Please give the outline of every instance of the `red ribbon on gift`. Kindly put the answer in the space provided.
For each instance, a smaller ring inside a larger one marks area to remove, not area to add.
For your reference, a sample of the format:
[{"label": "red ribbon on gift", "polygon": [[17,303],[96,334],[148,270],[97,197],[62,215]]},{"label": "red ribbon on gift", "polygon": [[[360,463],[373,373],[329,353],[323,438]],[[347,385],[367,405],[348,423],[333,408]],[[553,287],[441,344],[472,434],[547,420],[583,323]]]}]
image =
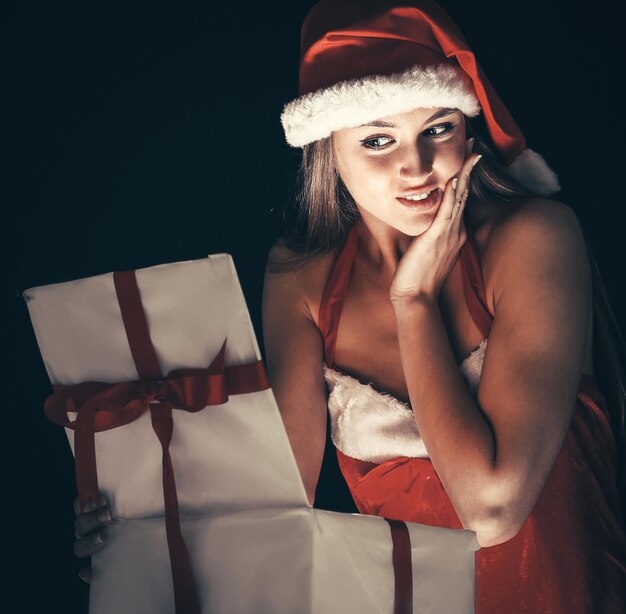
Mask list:
[{"label": "red ribbon on gift", "polygon": [[411,543],[408,528],[405,522],[389,518],[385,518],[390,528],[392,540],[392,560],[394,572],[394,609],[393,614],[413,614],[413,589]]},{"label": "red ribbon on gift", "polygon": [[[261,361],[230,367],[224,367],[225,343],[207,369],[182,369],[171,372],[164,379],[151,339],[134,271],[114,273],[115,288],[130,349],[140,380],[114,384],[87,382],[71,386],[55,386],[53,394],[45,401],[45,413],[51,421],[75,431],[76,478],[81,510],[90,502],[97,504],[99,493],[96,464],[95,433],[125,425],[137,419],[146,412],[150,411],[152,426],[162,446],[163,480],[166,532],[172,572],[176,614],[199,614],[200,608],[188,552],[181,532],[174,474],[169,448],[173,430],[172,409],[197,412],[208,406],[226,403],[229,396],[265,390],[270,387],[263,365]],[[68,412],[78,412],[75,421],[69,421]]]}]

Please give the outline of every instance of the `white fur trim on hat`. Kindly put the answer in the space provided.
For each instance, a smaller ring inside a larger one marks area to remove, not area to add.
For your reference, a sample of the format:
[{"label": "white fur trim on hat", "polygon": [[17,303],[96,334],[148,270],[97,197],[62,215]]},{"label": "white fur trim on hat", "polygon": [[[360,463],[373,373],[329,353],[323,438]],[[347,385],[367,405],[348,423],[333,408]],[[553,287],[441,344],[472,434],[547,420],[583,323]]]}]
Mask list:
[{"label": "white fur trim on hat", "polygon": [[414,66],[402,72],[389,75],[375,75],[336,83],[330,87],[306,94],[287,104],[282,112],[281,119],[287,142],[295,148],[329,136],[334,131],[344,128],[358,126],[373,120],[422,107],[436,107],[457,108],[468,116],[476,116],[480,111],[480,106],[470,83],[461,68],[444,64],[431,66]]},{"label": "white fur trim on hat", "polygon": [[552,170],[541,155],[530,149],[525,149],[506,169],[512,177],[537,194],[545,196],[558,192],[560,188],[558,177]]}]

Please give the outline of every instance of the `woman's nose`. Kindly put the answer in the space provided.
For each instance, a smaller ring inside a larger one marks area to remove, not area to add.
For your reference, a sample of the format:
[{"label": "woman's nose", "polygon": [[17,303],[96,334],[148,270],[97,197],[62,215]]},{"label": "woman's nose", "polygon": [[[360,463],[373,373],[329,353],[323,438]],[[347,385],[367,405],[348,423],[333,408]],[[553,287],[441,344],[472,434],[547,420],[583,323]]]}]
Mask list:
[{"label": "woman's nose", "polygon": [[432,173],[433,169],[433,164],[432,153],[426,148],[422,148],[417,144],[412,144],[403,149],[400,165],[400,177],[408,179],[426,178]]}]

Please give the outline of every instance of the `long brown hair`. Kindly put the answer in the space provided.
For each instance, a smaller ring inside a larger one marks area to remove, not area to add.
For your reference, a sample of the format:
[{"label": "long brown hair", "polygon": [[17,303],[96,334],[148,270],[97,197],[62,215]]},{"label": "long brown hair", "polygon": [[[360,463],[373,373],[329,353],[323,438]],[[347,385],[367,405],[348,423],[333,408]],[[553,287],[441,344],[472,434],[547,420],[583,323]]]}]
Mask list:
[{"label": "long brown hair", "polygon": [[[342,245],[350,228],[360,217],[355,203],[336,170],[332,137],[328,137],[304,146],[297,184],[296,207],[291,209],[291,216],[286,214],[283,241],[294,252],[302,257],[291,259],[288,266],[297,266],[299,262],[331,251]],[[626,494],[626,375],[624,366],[626,362],[626,346],[609,301],[601,275],[592,252],[589,240],[585,238],[591,266],[593,289],[594,352],[595,380],[606,399],[619,452],[619,482],[622,493]],[[475,201],[489,201],[511,207],[537,195],[509,175],[494,152],[480,119],[465,118],[468,136],[474,136],[474,151],[483,155],[481,162],[472,172],[468,207]]]}]

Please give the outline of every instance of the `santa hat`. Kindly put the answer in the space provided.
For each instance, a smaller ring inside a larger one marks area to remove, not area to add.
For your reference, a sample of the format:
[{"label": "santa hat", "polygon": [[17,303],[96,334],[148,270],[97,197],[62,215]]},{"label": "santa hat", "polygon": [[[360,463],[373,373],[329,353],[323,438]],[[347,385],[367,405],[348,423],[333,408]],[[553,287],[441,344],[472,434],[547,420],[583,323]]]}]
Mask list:
[{"label": "santa hat", "polygon": [[292,146],[299,147],[328,136],[341,128],[358,126],[373,120],[421,107],[459,108],[466,116],[475,117],[482,110],[487,128],[498,154],[512,176],[537,193],[547,195],[559,190],[558,178],[540,155],[526,147],[523,134],[485,76],[466,40],[448,14],[432,0],[409,0],[405,2],[385,0],[323,0],[313,7],[302,25],[299,97],[285,106],[281,118],[287,141]]}]

